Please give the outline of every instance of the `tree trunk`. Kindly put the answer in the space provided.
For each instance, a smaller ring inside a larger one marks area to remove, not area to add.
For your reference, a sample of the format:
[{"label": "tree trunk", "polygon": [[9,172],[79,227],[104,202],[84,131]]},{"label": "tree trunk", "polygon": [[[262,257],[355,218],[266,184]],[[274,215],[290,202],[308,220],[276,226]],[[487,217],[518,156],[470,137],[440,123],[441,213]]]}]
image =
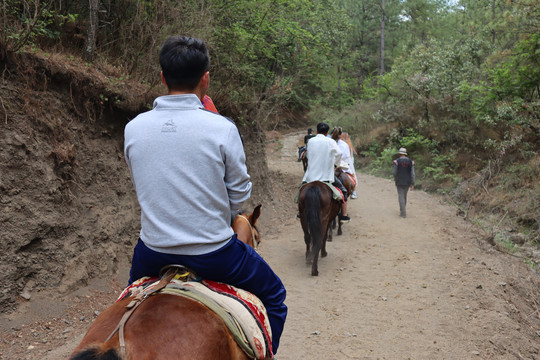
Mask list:
[{"label": "tree trunk", "polygon": [[89,0],[89,12],[87,40],[86,44],[85,59],[88,61],[92,62],[95,57],[98,22],[99,0]]},{"label": "tree trunk", "polygon": [[[491,36],[492,34],[491,41],[491,45],[494,46],[495,44],[495,37],[496,33],[494,27],[491,31]],[[492,18],[495,23],[495,4],[496,0],[492,0]],[[494,24],[493,26],[495,26]]]},{"label": "tree trunk", "polygon": [[359,101],[362,94],[363,86],[363,76],[364,70],[362,64],[362,57],[360,56],[357,80],[356,96],[356,100]]},{"label": "tree trunk", "polygon": [[382,0],[381,15],[381,26],[380,47],[380,75],[384,75],[385,71],[384,58],[385,60],[385,0]]},{"label": "tree trunk", "polygon": [[338,74],[337,95],[338,105],[338,111],[342,112],[341,111],[342,109],[341,102],[341,82],[342,70],[341,72],[342,67],[340,63],[337,68]]}]

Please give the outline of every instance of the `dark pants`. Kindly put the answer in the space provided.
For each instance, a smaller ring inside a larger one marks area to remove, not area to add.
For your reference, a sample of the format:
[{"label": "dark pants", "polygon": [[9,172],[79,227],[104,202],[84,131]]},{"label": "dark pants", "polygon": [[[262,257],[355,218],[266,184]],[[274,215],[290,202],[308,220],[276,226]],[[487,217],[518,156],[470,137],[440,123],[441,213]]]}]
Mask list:
[{"label": "dark pants", "polygon": [[277,351],[287,314],[287,308],[284,302],[286,295],[286,289],[279,278],[270,267],[254,249],[240,241],[235,236],[223,247],[211,253],[200,255],[178,255],[161,253],[151,250],[139,239],[134,251],[129,283],[145,276],[158,276],[161,268],[166,265],[173,264],[180,264],[190,269],[202,278],[225,283],[243,289],[252,293],[262,301],[267,311],[272,332],[272,344],[274,355]]},{"label": "dark pants", "polygon": [[342,182],[339,178],[335,176],[334,178],[334,182],[332,184],[342,192],[344,199],[344,201],[347,201],[348,193],[345,187]]},{"label": "dark pants", "polygon": [[398,198],[400,209],[400,216],[402,217],[406,217],[406,211],[407,195],[409,188],[409,186],[403,186],[397,185]]}]

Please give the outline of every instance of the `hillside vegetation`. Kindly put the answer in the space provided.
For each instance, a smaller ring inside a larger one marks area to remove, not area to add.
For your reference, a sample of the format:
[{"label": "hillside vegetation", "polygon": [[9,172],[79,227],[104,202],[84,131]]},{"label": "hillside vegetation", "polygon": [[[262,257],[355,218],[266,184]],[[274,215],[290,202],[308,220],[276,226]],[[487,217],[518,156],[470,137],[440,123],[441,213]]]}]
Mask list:
[{"label": "hillside vegetation", "polygon": [[[417,164],[418,184],[426,190],[443,192],[460,205],[463,214],[478,221],[489,215],[485,226],[492,239],[515,251],[514,242],[537,248],[540,241],[540,158],[540,0],[268,0],[102,1],[60,0],[48,1],[6,0],[0,8],[0,65],[1,69],[0,106],[1,146],[0,191],[3,216],[1,267],[9,284],[0,295],[0,307],[14,304],[14,295],[39,286],[63,284],[65,290],[78,281],[92,277],[96,271],[111,273],[119,260],[113,257],[98,270],[82,271],[75,266],[82,258],[86,267],[107,255],[100,252],[100,241],[111,241],[130,249],[138,215],[129,178],[122,160],[122,128],[131,117],[151,106],[152,99],[165,91],[160,82],[157,54],[164,39],[173,34],[192,35],[206,40],[212,57],[210,95],[221,113],[234,119],[245,137],[249,168],[256,185],[255,200],[271,193],[264,156],[264,131],[313,126],[321,120],[346,129],[355,142],[359,169],[388,177],[397,148],[405,145]],[[121,228],[110,227],[110,215],[124,218]],[[80,272],[67,276],[68,269]]]}]

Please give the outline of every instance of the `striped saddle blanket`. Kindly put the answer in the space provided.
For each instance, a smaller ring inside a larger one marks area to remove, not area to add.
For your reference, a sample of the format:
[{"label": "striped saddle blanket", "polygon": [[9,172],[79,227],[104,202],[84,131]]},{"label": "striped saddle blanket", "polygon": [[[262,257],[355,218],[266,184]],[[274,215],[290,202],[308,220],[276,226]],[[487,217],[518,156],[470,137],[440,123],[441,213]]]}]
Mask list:
[{"label": "striped saddle blanket", "polygon": [[[204,305],[221,317],[239,345],[251,359],[269,359],[273,357],[272,351],[271,332],[267,314],[263,304],[256,296],[244,290],[223,283],[206,280],[186,281],[180,278],[173,278],[159,293],[169,294],[186,297]],[[143,277],[124,289],[117,301],[143,292],[159,282],[159,277]]]}]

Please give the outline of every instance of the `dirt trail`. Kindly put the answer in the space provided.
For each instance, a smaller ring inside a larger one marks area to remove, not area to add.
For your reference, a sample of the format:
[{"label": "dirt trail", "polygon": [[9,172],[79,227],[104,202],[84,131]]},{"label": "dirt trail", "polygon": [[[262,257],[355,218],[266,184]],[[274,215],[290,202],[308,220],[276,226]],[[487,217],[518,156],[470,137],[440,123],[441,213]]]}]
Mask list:
[{"label": "dirt trail", "polygon": [[[539,359],[538,280],[519,260],[482,245],[485,237],[469,222],[456,215],[456,209],[443,204],[435,197],[420,191],[410,191],[407,219],[400,218],[396,190],[392,181],[358,174],[358,200],[349,200],[350,223],[344,225],[344,234],[327,245],[329,256],[319,261],[319,277],[312,277],[303,259],[305,250],[300,224],[291,217],[265,238],[264,256],[280,275],[288,290],[289,315],[278,355],[279,360],[314,359]],[[301,181],[302,167],[296,161],[296,146],[302,142],[303,133],[293,133],[281,139],[280,156],[268,157],[271,170],[285,172]],[[294,207],[291,197],[290,206]]]},{"label": "dirt trail", "polygon": [[[303,132],[296,132],[283,136],[276,134],[269,136],[267,157],[274,188],[274,205],[264,207],[260,227],[263,238],[261,253],[281,277],[287,288],[289,313],[277,358],[281,360],[340,359],[540,359],[539,281],[537,276],[518,258],[503,254],[486,243],[485,238],[471,223],[456,215],[456,209],[442,203],[435,197],[420,191],[409,192],[408,218],[400,219],[395,188],[392,181],[359,174],[358,199],[349,201],[350,224],[344,224],[344,234],[327,245],[329,256],[319,261],[319,277],[312,277],[304,261],[305,248],[300,223],[295,220],[294,187],[301,182],[302,166],[296,160],[296,151],[303,138]],[[74,348],[98,311],[113,302],[118,286],[97,296],[87,290],[63,305],[67,312],[20,326],[0,342],[0,359],[63,359]],[[42,341],[45,332],[48,340]]]}]

